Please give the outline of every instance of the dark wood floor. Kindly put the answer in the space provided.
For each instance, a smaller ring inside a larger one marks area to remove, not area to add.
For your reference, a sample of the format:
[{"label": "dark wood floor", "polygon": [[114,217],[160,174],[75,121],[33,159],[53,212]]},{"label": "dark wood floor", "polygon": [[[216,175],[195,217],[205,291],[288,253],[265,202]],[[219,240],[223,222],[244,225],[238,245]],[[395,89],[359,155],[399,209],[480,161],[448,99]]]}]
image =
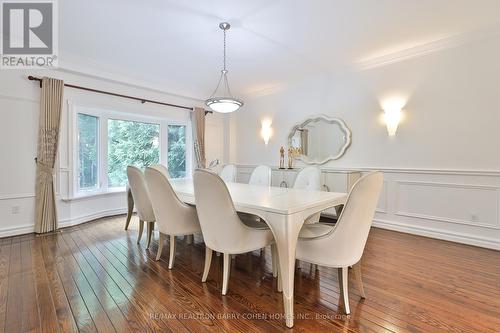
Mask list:
[{"label": "dark wood floor", "polygon": [[261,257],[258,252],[237,257],[232,268],[228,296],[221,296],[221,258],[215,257],[207,284],[200,283],[203,266],[204,246],[198,238],[192,246],[179,239],[175,267],[170,272],[167,267],[168,246],[160,262],[153,261],[157,246],[156,241],[149,252],[144,249],[144,243],[136,245],[137,223],[134,216],[131,230],[123,231],[124,217],[105,219],[66,229],[58,233],[41,236],[27,235],[0,239],[0,330],[10,333],[24,331],[61,332],[161,331],[182,332],[237,331],[244,332],[299,331],[386,332],[500,332],[500,252],[377,229],[372,229],[363,258],[363,270],[367,299],[361,300],[355,284],[351,283],[351,316],[342,315],[336,270],[322,268],[312,272],[305,263],[296,272],[295,295],[295,313],[297,317],[293,330],[286,329],[282,317],[282,295],[276,292],[276,281],[272,278],[269,248]]}]

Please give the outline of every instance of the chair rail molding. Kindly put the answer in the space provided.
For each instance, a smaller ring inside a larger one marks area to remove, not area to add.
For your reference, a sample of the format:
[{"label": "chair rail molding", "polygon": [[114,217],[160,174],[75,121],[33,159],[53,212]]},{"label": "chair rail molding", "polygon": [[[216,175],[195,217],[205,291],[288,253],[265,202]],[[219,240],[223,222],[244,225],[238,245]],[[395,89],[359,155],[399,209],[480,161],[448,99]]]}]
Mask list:
[{"label": "chair rail molding", "polygon": [[[500,170],[423,169],[411,168],[358,167],[350,168],[334,168],[328,167],[320,167],[323,174],[359,171],[365,173],[376,170],[384,172],[384,182],[374,220],[374,227],[384,228],[407,233],[489,248],[500,249]],[[241,176],[240,181],[244,181],[256,165],[239,164],[237,173]],[[297,172],[297,168],[290,172]],[[329,190],[335,191],[334,187]]]}]

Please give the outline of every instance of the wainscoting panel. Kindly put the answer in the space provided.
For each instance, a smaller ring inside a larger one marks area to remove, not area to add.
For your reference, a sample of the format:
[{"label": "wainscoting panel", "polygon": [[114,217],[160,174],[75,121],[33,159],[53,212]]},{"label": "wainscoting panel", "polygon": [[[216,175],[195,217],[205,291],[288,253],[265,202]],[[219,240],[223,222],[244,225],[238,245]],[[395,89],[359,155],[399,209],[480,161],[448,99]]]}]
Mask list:
[{"label": "wainscoting panel", "polygon": [[498,187],[458,184],[419,182],[396,181],[396,206],[394,214],[408,217],[465,224],[475,226],[494,228],[500,228],[498,219],[499,195]]},{"label": "wainscoting panel", "polygon": [[[500,171],[459,170],[402,169],[366,168],[354,168],[348,170],[358,170],[365,174],[370,171],[379,170],[384,173],[384,182],[377,207],[373,225],[375,227],[388,229],[451,241],[500,250]],[[237,181],[246,182],[255,165],[239,165]],[[343,173],[348,169],[321,168],[326,176],[330,172]],[[273,173],[273,179],[279,177]],[[328,182],[328,176],[323,179]]]}]

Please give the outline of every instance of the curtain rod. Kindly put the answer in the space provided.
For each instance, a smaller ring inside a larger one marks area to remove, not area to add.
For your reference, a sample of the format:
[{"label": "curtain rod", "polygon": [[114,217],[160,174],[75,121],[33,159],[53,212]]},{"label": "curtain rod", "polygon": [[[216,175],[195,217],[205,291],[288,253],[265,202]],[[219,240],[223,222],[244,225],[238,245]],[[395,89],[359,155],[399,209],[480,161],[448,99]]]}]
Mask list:
[{"label": "curtain rod", "polygon": [[[144,104],[145,103],[150,103],[179,108],[188,110],[192,111],[194,108],[190,107],[174,104],[156,101],[132,96],[115,93],[101,90],[74,85],[65,83],[64,86],[76,89],[87,91],[119,97],[128,99],[137,100]],[[27,76],[30,81],[40,81],[40,89],[42,86],[42,79],[37,77],[31,76]],[[205,115],[208,113],[213,113],[213,111],[205,110]]]}]

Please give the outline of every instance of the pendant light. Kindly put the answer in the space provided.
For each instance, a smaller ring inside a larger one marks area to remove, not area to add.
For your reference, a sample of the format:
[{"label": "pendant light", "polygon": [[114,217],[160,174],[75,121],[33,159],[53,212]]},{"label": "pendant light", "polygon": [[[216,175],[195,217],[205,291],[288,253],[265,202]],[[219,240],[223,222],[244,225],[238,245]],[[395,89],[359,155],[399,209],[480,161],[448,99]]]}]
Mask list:
[{"label": "pendant light", "polygon": [[221,71],[221,75],[217,86],[210,98],[205,101],[205,104],[211,109],[216,112],[223,113],[229,113],[237,110],[243,105],[243,101],[232,97],[227,77],[228,70],[226,68],[226,31],[230,29],[230,24],[226,22],[219,23],[219,28],[223,31],[224,35],[224,39],[223,68]]}]

